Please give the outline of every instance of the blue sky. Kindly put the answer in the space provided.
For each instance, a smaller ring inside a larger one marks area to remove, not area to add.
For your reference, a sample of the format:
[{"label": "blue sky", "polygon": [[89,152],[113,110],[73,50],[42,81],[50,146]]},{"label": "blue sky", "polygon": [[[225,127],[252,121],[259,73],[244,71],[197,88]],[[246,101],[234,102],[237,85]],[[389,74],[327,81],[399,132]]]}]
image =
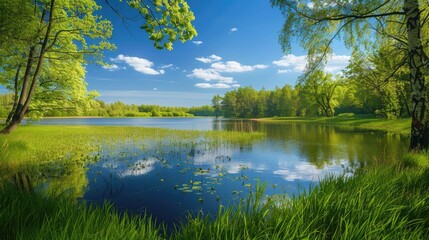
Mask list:
[{"label": "blue sky", "polygon": [[[142,20],[130,20],[125,23],[102,1],[98,1],[103,7],[99,14],[112,21],[114,28],[112,42],[117,45],[117,50],[105,52],[105,61],[111,64],[110,67],[88,64],[86,78],[89,90],[96,90],[101,94],[100,99],[110,103],[118,100],[131,104],[155,104],[169,106],[198,106],[211,104],[211,98],[216,94],[222,94],[240,86],[252,86],[256,89],[273,89],[277,86],[281,87],[287,84],[294,85],[305,64],[305,52],[297,44],[293,44],[291,55],[284,55],[278,42],[278,37],[284,18],[278,9],[271,8],[269,0],[189,0],[188,2],[196,17],[194,23],[199,35],[187,43],[175,42],[173,51],[156,50],[145,32],[138,27],[143,24]],[[346,65],[350,52],[336,42],[334,60],[328,65],[326,70],[336,72]],[[121,4],[120,10],[126,17],[134,17],[138,15],[128,7]]]}]

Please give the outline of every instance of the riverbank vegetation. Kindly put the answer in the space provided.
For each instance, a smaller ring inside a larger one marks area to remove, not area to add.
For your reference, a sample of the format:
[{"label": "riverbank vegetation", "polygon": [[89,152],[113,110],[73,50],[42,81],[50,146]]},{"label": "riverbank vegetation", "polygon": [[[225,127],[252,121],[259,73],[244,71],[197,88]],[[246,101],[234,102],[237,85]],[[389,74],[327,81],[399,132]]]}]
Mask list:
[{"label": "riverbank vegetation", "polygon": [[0,135],[0,145],[2,149],[0,156],[0,170],[4,170],[6,166],[16,167],[18,165],[41,164],[60,160],[71,161],[77,160],[84,161],[90,153],[99,148],[104,144],[111,146],[128,142],[136,145],[141,144],[141,141],[148,139],[155,142],[167,142],[177,144],[185,143],[185,139],[195,143],[198,140],[204,139],[214,147],[218,144],[222,143],[234,145],[236,144],[243,145],[249,144],[254,140],[263,138],[263,134],[256,132],[251,133],[231,131],[207,131],[185,130],[175,130],[159,128],[129,127],[120,126],[116,127],[106,126],[53,126],[27,125],[17,129],[16,134],[10,135]]},{"label": "riverbank vegetation", "polygon": [[383,131],[389,134],[398,134],[404,136],[409,136],[410,132],[411,118],[392,119],[388,120],[387,119],[377,118],[372,115],[340,114],[334,117],[283,117],[259,118],[254,120],[266,123],[295,123],[316,124],[338,126],[352,127],[356,128],[372,130]]},{"label": "riverbank vegetation", "polygon": [[[50,106],[44,106],[40,109],[31,109],[27,116],[33,119],[38,119],[42,117],[65,117],[86,116],[109,117],[180,117],[203,116],[215,116],[215,112],[212,106],[178,107],[173,107],[154,105],[147,105],[143,104],[139,105],[133,104],[126,104],[120,101],[118,101],[111,103],[106,103],[101,100],[88,99],[84,104],[77,102],[73,105],[68,105],[58,106],[54,105]],[[6,118],[13,107],[13,94],[0,94],[0,118]]]},{"label": "riverbank vegetation", "polygon": [[[101,206],[91,205],[80,200],[76,201],[76,196],[82,196],[82,190],[85,186],[85,171],[77,173],[68,165],[66,169],[60,168],[61,164],[81,165],[98,159],[91,152],[99,148],[100,144],[119,144],[123,141],[138,144],[139,140],[148,138],[180,144],[182,139],[207,139],[215,145],[221,140],[231,144],[245,145],[263,136],[257,133],[184,131],[133,127],[43,126],[22,126],[12,135],[0,135],[0,142],[2,147],[1,162],[0,210],[0,234],[8,239],[83,239],[92,238],[163,239],[290,239],[298,238],[327,239],[339,238],[356,239],[398,238],[403,239],[427,239],[429,235],[429,192],[427,187],[429,183],[429,155],[425,153],[416,154],[408,153],[394,165],[373,164],[365,168],[353,170],[353,175],[346,173],[337,177],[329,176],[306,192],[296,196],[277,195],[269,196],[264,195],[264,184],[257,184],[251,195],[237,206],[220,206],[217,216],[210,216],[201,214],[190,216],[174,228],[167,229],[165,224],[156,221],[148,215],[138,215],[120,214],[109,202]],[[26,175],[26,171],[37,171],[44,167],[49,166],[43,176],[48,176],[60,179],[60,172],[65,173],[65,180],[51,186],[51,191],[40,191],[31,186],[31,181],[37,181],[37,177]],[[66,191],[61,187],[66,182],[74,187]]]},{"label": "riverbank vegetation", "polygon": [[[43,195],[14,188],[8,183],[0,188],[0,205],[2,210],[0,216],[0,234],[7,239],[80,239],[106,238],[147,239],[299,239],[303,238],[320,239],[427,239],[429,235],[429,194],[427,186],[429,185],[429,169],[418,164],[414,157],[407,156],[407,160],[396,166],[380,166],[374,169],[363,169],[353,176],[327,177],[309,191],[297,196],[285,196],[281,195],[267,196],[263,195],[264,185],[258,185],[252,194],[238,206],[220,206],[217,216],[198,215],[190,216],[174,229],[167,232],[165,225],[147,216],[131,216],[127,214],[120,215],[108,202],[101,207],[78,203],[65,196]],[[428,154],[418,157],[428,161]]]}]

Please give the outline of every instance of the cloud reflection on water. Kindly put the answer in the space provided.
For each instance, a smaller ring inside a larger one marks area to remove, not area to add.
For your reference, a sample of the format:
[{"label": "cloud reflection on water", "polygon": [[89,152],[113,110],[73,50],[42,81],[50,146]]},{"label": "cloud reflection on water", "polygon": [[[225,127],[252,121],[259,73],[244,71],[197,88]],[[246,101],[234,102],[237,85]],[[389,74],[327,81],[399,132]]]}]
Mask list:
[{"label": "cloud reflection on water", "polygon": [[343,172],[343,166],[347,166],[348,164],[346,160],[341,160],[338,162],[334,163],[331,165],[326,164],[323,168],[319,168],[313,164],[308,162],[298,161],[296,162],[278,161],[279,170],[273,170],[273,174],[282,176],[286,181],[294,181],[298,180],[313,181],[317,181],[325,176],[329,174],[339,174]]}]

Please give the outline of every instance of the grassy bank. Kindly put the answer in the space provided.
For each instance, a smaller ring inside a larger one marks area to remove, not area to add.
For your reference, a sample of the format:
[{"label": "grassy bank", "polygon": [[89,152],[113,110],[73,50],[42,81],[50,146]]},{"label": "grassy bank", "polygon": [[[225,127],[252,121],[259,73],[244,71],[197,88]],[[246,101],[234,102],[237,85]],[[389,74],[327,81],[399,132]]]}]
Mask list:
[{"label": "grassy bank", "polygon": [[0,191],[0,236],[4,239],[98,239],[160,239],[159,236],[165,235],[162,228],[156,226],[150,217],[136,216],[120,215],[114,211],[112,205],[106,203],[102,208],[98,207],[93,207],[82,204],[78,204],[64,196],[44,196],[37,194],[23,191],[19,191],[9,186],[4,186]]},{"label": "grassy bank", "polygon": [[[372,171],[349,178],[328,178],[321,181],[319,185],[306,194],[290,199],[269,198],[264,202],[258,192],[236,211],[228,209],[219,214],[215,221],[202,217],[189,220],[181,231],[176,234],[175,239],[427,239],[429,235],[429,194],[427,188],[429,181],[429,170],[402,170],[390,168],[381,170]],[[262,206],[257,209],[253,206]]]},{"label": "grassy bank", "polygon": [[64,197],[45,196],[16,190],[7,186],[0,189],[0,234],[7,239],[414,239],[427,239],[429,235],[429,169],[397,168],[390,167],[386,169],[370,170],[349,178],[340,177],[336,178],[332,177],[325,179],[316,187],[309,192],[293,198],[286,198],[281,196],[267,197],[263,196],[263,187],[259,187],[254,193],[235,210],[221,207],[215,219],[205,216],[191,217],[170,234],[167,234],[163,225],[156,225],[150,217],[120,215],[108,204],[101,208],[78,204]]},{"label": "grassy bank", "polygon": [[260,133],[248,133],[228,131],[207,131],[185,130],[175,130],[159,128],[130,127],[118,126],[53,126],[31,125],[19,126],[11,135],[0,135],[0,146],[2,150],[0,157],[0,165],[22,163],[26,164],[30,162],[39,163],[41,162],[74,159],[81,157],[85,158],[88,154],[100,148],[101,145],[110,145],[113,147],[128,143],[135,144],[141,144],[142,140],[149,139],[156,142],[160,142],[178,145],[187,141],[187,144],[192,144],[204,139],[209,144],[214,147],[218,144],[246,145],[264,136]]},{"label": "grassy bank", "polygon": [[143,138],[170,144],[183,144],[184,139],[195,142],[205,138],[213,147],[222,142],[229,144],[247,144],[263,136],[257,133],[187,131],[132,127],[43,126],[22,126],[10,136],[0,135],[1,152],[0,157],[1,182],[0,187],[0,235],[2,239],[429,239],[429,154],[407,154],[398,166],[380,166],[361,170],[353,177],[328,177],[308,192],[296,197],[280,196],[266,197],[263,192],[264,186],[258,186],[250,197],[234,208],[221,207],[216,218],[200,215],[186,220],[172,232],[168,233],[162,223],[156,224],[151,217],[122,215],[118,214],[110,204],[106,203],[102,208],[78,203],[73,199],[63,195],[33,193],[26,188],[17,188],[8,174],[15,168],[32,168],[44,162],[69,161],[82,162],[91,161],[88,155],[102,144],[116,145],[126,143],[138,144]]},{"label": "grassy bank", "polygon": [[406,136],[410,134],[411,119],[408,118],[391,120],[376,118],[372,116],[367,116],[348,114],[344,114],[338,116],[327,118],[329,117],[279,117],[267,118],[255,119],[258,121],[269,123],[275,122],[276,123],[301,123],[322,124],[329,125],[346,126],[350,126],[359,128],[363,129],[385,131],[389,133],[402,135]]}]

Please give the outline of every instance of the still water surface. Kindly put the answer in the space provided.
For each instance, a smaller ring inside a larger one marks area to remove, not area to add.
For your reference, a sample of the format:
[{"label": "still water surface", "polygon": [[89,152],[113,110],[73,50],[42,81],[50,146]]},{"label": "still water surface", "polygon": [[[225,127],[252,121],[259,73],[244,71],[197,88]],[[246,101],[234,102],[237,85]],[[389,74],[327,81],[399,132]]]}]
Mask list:
[{"label": "still water surface", "polygon": [[254,121],[205,118],[99,118],[71,119],[45,119],[35,124],[60,125],[94,125],[158,127],[175,129],[196,130],[259,131],[265,135],[264,139],[249,144],[235,145],[222,144],[215,146],[208,144],[202,139],[196,142],[183,139],[178,143],[144,140],[140,143],[124,143],[112,148],[103,148],[95,154],[100,155],[100,160],[89,165],[84,172],[85,178],[81,198],[87,202],[102,203],[106,200],[111,201],[121,211],[136,213],[149,213],[159,221],[163,221],[169,224],[176,223],[190,211],[194,213],[199,211],[215,214],[220,204],[225,205],[234,204],[249,194],[255,187],[258,182],[266,183],[266,194],[286,194],[290,196],[298,194],[317,184],[320,179],[327,175],[351,174],[356,168],[393,159],[406,150],[406,140],[398,136],[387,135],[380,132],[358,130],[351,128],[306,124],[264,123]]}]

